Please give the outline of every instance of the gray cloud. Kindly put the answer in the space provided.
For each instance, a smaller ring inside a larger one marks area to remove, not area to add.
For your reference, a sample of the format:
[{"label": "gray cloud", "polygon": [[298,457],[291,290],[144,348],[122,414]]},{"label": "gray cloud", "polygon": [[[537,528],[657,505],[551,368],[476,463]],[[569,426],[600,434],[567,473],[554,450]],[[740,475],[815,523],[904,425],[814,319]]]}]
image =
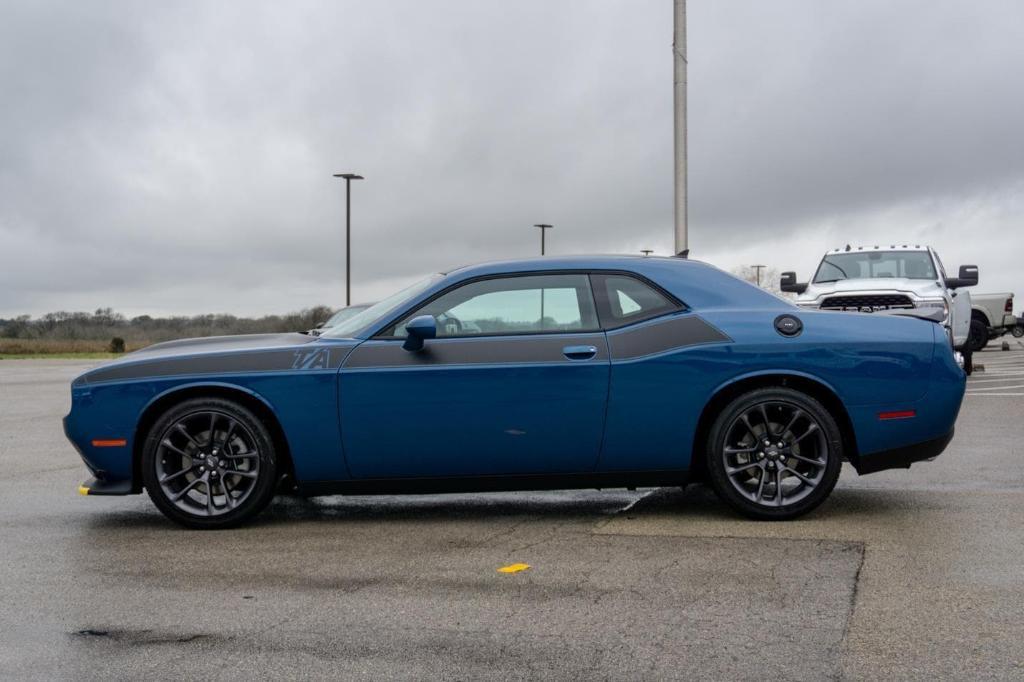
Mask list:
[{"label": "gray cloud", "polygon": [[[354,297],[368,300],[427,272],[484,259],[533,255],[539,244],[533,222],[554,222],[551,252],[672,250],[671,2],[645,2],[131,3],[6,3],[0,27],[0,225],[0,316],[112,305],[127,312],[272,312],[343,301],[343,188],[330,174],[353,169],[368,177],[354,186]],[[775,2],[690,0],[691,245],[696,255],[727,268],[753,259],[808,271],[819,253],[840,243],[907,238],[938,245],[951,268],[966,258],[981,264],[986,288],[1024,288],[1015,253],[1024,245],[1017,223],[1024,200],[1024,89],[1018,87],[1024,61],[1024,5],[1014,2]]]}]

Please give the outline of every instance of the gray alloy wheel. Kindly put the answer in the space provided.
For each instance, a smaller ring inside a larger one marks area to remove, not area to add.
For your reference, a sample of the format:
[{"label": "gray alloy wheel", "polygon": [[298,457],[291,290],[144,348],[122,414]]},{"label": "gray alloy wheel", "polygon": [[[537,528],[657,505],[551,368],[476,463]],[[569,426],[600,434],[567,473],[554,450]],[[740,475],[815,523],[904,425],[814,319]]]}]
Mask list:
[{"label": "gray alloy wheel", "polygon": [[1024,325],[1018,324],[1011,329],[1011,333],[1015,338],[1019,338],[1024,337]]},{"label": "gray alloy wheel", "polygon": [[264,426],[251,412],[232,402],[219,399],[197,399],[188,401],[172,408],[159,419],[150,432],[143,455],[143,478],[145,487],[156,505],[172,520],[192,528],[219,528],[234,525],[258,513],[269,501],[273,494],[276,472],[272,441]]},{"label": "gray alloy wheel", "polygon": [[760,519],[780,519],[791,518],[810,511],[826,498],[836,483],[841,466],[841,439],[835,422],[822,405],[811,397],[790,388],[757,390],[739,397],[722,412],[712,429],[708,465],[712,483],[720,497],[746,515]]}]

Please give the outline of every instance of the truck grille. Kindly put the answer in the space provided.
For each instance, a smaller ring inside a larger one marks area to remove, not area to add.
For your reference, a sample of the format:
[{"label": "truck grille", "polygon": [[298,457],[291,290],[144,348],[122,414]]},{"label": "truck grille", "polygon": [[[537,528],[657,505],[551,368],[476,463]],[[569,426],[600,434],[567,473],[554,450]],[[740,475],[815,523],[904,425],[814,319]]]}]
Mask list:
[{"label": "truck grille", "polygon": [[832,310],[859,310],[863,309],[874,310],[884,310],[894,308],[914,308],[914,304],[910,298],[904,295],[892,294],[868,294],[866,295],[851,295],[831,296],[826,298],[822,301],[821,308]]}]

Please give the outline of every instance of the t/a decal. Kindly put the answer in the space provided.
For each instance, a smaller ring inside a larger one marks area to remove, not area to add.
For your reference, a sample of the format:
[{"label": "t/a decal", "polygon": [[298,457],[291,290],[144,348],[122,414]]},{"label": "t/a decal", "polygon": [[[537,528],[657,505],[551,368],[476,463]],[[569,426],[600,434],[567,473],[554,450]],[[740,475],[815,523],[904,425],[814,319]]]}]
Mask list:
[{"label": "t/a decal", "polygon": [[295,351],[295,359],[291,369],[309,370],[316,369],[329,369],[330,349],[314,349],[312,350],[303,350]]}]

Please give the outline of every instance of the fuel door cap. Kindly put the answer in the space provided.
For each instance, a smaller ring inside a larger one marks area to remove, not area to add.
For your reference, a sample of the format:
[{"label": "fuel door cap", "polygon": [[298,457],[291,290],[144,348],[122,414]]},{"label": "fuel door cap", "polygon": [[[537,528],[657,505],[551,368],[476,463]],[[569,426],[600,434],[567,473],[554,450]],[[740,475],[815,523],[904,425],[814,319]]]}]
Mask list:
[{"label": "fuel door cap", "polygon": [[801,321],[795,316],[788,314],[784,314],[777,317],[774,322],[774,326],[777,332],[782,335],[788,337],[793,337],[799,335],[802,331],[803,326]]}]

